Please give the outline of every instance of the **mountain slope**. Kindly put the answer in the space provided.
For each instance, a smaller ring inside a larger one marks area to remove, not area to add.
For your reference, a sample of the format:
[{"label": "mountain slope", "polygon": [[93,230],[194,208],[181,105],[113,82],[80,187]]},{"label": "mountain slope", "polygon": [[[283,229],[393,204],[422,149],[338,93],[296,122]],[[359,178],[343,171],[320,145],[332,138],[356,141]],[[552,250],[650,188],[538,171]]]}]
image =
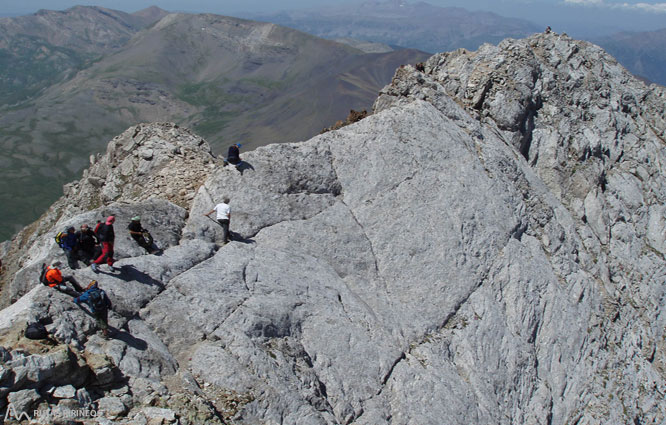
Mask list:
[{"label": "mountain slope", "polygon": [[[481,424],[662,423],[665,419],[666,363],[664,337],[666,326],[666,184],[663,177],[666,93],[662,87],[642,84],[599,47],[551,32],[483,48],[435,55],[421,67],[403,66],[376,100],[371,117],[304,142],[268,145],[243,154],[244,167],[223,167],[200,136],[164,122],[133,127],[114,139],[58,202],[12,243],[3,297],[17,301],[0,314],[0,345],[30,350],[0,350],[6,370],[3,380],[8,402],[44,409],[57,405],[113,409],[115,422],[172,419],[181,423],[388,424]],[[40,263],[63,255],[52,241],[52,233],[64,226],[90,222],[110,214],[116,214],[118,271],[66,270],[82,282],[97,279],[115,304],[109,318],[117,333],[109,341],[97,336],[93,319],[73,304],[70,297],[35,283]],[[163,255],[145,255],[122,228],[137,213],[156,236]],[[203,215],[225,196],[231,197],[233,242],[222,245],[220,225]],[[20,338],[25,322],[51,318],[47,327],[59,345],[53,347]],[[72,385],[79,393],[60,402],[49,395],[49,388]]]},{"label": "mountain slope", "polygon": [[[63,65],[64,74],[48,81],[49,87],[39,86],[35,96],[20,104],[0,106],[1,147],[7,152],[0,177],[8,183],[0,198],[1,236],[7,237],[34,217],[61,194],[61,185],[77,176],[88,163],[89,156],[100,149],[106,141],[129,126],[140,122],[173,121],[192,127],[210,140],[215,150],[221,152],[232,142],[240,141],[249,149],[271,142],[302,140],[318,133],[321,129],[346,116],[350,109],[370,108],[378,90],[389,81],[395,68],[401,64],[425,60],[426,54],[411,50],[375,55],[278,26],[213,15],[172,14],[138,33],[133,22],[155,19],[162,15],[159,10],[145,11],[146,18],[93,8],[76,8],[64,13],[44,12],[47,16],[65,19],[74,29],[59,41],[62,48],[79,55],[102,48],[94,62],[72,60]],[[54,37],[49,31],[55,24],[51,23],[41,40],[45,43]],[[336,89],[342,79],[348,82],[340,93]],[[8,63],[15,67],[15,58],[9,56]],[[40,19],[30,16],[29,22]],[[80,68],[74,75],[72,67]]]},{"label": "mountain slope", "polygon": [[121,46],[131,38],[133,34],[162,18],[167,13],[158,9],[132,15],[117,11],[96,7],[85,7],[77,6],[64,11],[52,11],[42,10],[35,14],[21,17],[0,19],[0,67],[3,71],[0,76],[0,97],[3,103],[11,105],[28,99],[55,83],[69,78],[77,72],[105,54]]},{"label": "mountain slope", "polygon": [[666,86],[666,50],[664,46],[666,42],[666,28],[658,31],[635,33],[622,33],[594,41],[616,58],[629,70],[636,75],[646,78],[651,81]]},{"label": "mountain slope", "polygon": [[284,12],[268,15],[251,15],[253,19],[262,20],[293,28],[325,38],[351,38],[413,48],[431,52],[440,52],[462,48],[474,49],[485,42],[496,43],[508,37],[520,38],[543,29],[523,20],[503,17],[489,12],[470,12],[464,9],[451,7],[443,8],[434,6],[424,2],[411,3],[400,0],[388,1],[367,1],[352,6],[323,8],[319,10]]}]

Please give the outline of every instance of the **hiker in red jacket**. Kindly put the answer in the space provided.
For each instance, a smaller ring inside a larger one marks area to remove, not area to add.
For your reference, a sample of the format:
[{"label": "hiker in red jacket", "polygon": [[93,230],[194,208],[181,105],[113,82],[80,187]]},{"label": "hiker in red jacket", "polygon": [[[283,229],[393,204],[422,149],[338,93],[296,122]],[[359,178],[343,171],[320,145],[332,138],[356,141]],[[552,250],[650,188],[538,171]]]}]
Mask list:
[{"label": "hiker in red jacket", "polygon": [[113,225],[115,218],[112,214],[106,220],[105,224],[98,223],[95,229],[98,238],[102,245],[102,253],[91,265],[92,270],[97,273],[99,269],[98,265],[106,261],[111,271],[115,271],[113,265],[114,261],[113,257],[114,251],[114,243],[115,237]]}]

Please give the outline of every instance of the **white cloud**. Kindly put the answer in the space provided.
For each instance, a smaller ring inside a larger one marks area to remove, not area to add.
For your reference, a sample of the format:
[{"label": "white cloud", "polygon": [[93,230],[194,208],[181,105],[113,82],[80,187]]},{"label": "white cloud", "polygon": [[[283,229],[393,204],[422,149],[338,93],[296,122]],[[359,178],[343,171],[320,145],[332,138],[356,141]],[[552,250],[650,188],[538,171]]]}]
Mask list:
[{"label": "white cloud", "polygon": [[614,9],[637,10],[654,13],[666,13],[666,3],[626,3],[628,2],[620,3],[608,3],[604,0],[564,0],[564,3],[569,4],[589,6],[600,6]]},{"label": "white cloud", "polygon": [[639,9],[644,11],[662,13],[666,13],[666,3],[658,3],[654,4],[644,3],[639,3],[631,5],[631,4],[624,3],[623,6],[627,8]]},{"label": "white cloud", "polygon": [[565,3],[573,4],[592,5],[599,5],[603,4],[603,0],[564,0]]}]

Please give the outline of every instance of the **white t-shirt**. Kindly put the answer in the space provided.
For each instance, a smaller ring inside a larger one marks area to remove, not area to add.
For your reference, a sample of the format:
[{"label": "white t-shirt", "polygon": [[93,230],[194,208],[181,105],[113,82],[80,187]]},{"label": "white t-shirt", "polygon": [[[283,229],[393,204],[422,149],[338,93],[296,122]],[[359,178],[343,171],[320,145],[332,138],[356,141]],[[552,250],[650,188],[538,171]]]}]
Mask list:
[{"label": "white t-shirt", "polygon": [[216,217],[219,221],[223,219],[228,220],[229,218],[230,211],[230,207],[228,204],[224,203],[219,203],[213,208],[216,212]]}]

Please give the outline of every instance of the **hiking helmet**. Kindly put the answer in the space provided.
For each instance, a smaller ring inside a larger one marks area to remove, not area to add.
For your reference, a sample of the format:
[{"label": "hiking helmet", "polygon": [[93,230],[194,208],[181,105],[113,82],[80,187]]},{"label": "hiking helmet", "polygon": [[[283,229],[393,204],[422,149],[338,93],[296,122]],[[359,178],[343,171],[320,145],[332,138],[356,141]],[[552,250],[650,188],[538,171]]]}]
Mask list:
[{"label": "hiking helmet", "polygon": [[241,148],[242,145],[239,143],[234,144],[239,148]]},{"label": "hiking helmet", "polygon": [[115,216],[111,215],[107,217],[106,223],[107,225],[112,224],[115,220]]},{"label": "hiking helmet", "polygon": [[131,221],[140,221],[140,216],[136,216],[132,218],[131,217]]}]

